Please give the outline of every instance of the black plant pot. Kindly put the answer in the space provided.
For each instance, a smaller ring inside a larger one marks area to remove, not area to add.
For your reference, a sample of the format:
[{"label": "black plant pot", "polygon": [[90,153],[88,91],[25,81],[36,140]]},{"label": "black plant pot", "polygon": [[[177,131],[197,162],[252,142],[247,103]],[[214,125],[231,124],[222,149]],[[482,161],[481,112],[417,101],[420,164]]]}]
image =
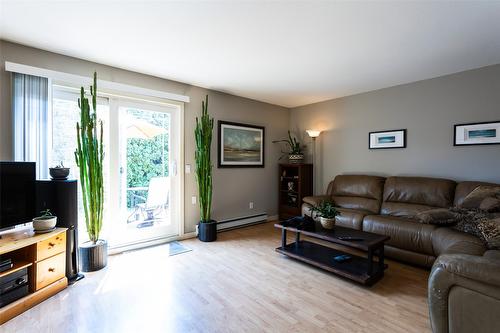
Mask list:
[{"label": "black plant pot", "polygon": [[96,244],[94,244],[91,242],[86,242],[79,247],[81,271],[86,272],[90,272],[99,270],[105,267],[107,264],[108,253],[107,252],[107,242],[104,240],[98,240]]},{"label": "black plant pot", "polygon": [[198,236],[199,240],[205,242],[209,242],[216,241],[217,237],[217,221],[214,220],[210,220],[210,222],[200,222],[198,225]]}]

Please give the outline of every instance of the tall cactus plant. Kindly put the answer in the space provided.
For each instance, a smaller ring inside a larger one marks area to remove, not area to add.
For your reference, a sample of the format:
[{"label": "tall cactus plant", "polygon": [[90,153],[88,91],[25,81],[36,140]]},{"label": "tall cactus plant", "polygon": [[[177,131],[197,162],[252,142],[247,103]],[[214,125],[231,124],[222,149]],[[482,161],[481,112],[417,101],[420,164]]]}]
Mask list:
[{"label": "tall cactus plant", "polygon": [[77,148],[75,152],[76,163],[79,168],[85,218],[87,232],[91,241],[94,245],[98,241],[100,232],[102,228],[103,214],[104,189],[103,182],[103,126],[102,121],[97,121],[97,74],[95,71],[93,81],[93,85],[90,86],[90,92],[92,99],[92,112],[90,108],[89,99],[85,97],[85,92],[84,87],[81,87],[81,95],[78,101],[78,105],[81,111],[80,120],[76,125],[77,135]]},{"label": "tall cactus plant", "polygon": [[208,95],[206,95],[205,101],[202,101],[202,114],[200,118],[196,118],[195,140],[196,142],[195,158],[196,164],[196,174],[198,186],[200,214],[200,222],[206,223],[211,221],[212,186],[211,145],[214,119],[209,117],[208,110]]}]

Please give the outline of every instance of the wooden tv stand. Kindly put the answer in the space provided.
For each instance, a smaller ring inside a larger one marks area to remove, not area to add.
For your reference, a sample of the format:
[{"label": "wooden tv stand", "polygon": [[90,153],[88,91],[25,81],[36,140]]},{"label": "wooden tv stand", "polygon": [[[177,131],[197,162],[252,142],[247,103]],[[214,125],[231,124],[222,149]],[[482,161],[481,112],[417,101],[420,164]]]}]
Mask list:
[{"label": "wooden tv stand", "polygon": [[28,267],[28,272],[29,294],[26,296],[0,308],[0,325],[66,288],[68,284],[65,274],[66,268],[66,228],[57,228],[50,233],[40,234],[34,234],[33,230],[29,229],[24,229],[20,231],[4,234],[0,240],[0,255],[8,254],[14,265],[10,270],[0,273],[0,277],[5,276],[18,270]]}]

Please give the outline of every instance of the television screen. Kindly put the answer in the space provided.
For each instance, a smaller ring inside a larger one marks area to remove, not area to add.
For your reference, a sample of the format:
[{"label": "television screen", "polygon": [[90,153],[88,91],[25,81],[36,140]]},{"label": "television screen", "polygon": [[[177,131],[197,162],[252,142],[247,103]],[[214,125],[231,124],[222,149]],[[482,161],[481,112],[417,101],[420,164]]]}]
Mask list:
[{"label": "television screen", "polygon": [[35,195],[36,165],[34,162],[0,162],[0,230],[20,224],[26,223],[31,221],[35,215]]}]

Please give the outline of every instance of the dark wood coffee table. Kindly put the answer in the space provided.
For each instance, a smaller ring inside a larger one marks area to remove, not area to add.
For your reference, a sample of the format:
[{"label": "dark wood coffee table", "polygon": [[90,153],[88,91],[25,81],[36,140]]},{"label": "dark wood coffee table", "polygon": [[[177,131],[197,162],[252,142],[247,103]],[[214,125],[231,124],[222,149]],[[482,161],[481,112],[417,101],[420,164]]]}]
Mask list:
[{"label": "dark wood coffee table", "polygon": [[[312,222],[307,224],[291,223],[284,221],[273,225],[277,228],[282,229],[282,246],[277,248],[276,251],[285,255],[318,267],[365,285],[372,285],[383,277],[384,271],[387,267],[384,263],[384,242],[390,239],[390,237],[348,228],[336,226],[332,230],[324,229],[319,222]],[[322,240],[367,252],[367,257],[363,257],[351,254],[316,243],[299,239],[301,234],[314,238]],[[344,262],[337,262],[333,258],[342,254],[347,254],[353,258]],[[295,242],[288,244],[286,239],[287,231],[296,232]],[[351,237],[362,238],[362,240],[354,241],[342,240],[338,237]],[[378,261],[374,262],[374,256],[378,256]]]}]

